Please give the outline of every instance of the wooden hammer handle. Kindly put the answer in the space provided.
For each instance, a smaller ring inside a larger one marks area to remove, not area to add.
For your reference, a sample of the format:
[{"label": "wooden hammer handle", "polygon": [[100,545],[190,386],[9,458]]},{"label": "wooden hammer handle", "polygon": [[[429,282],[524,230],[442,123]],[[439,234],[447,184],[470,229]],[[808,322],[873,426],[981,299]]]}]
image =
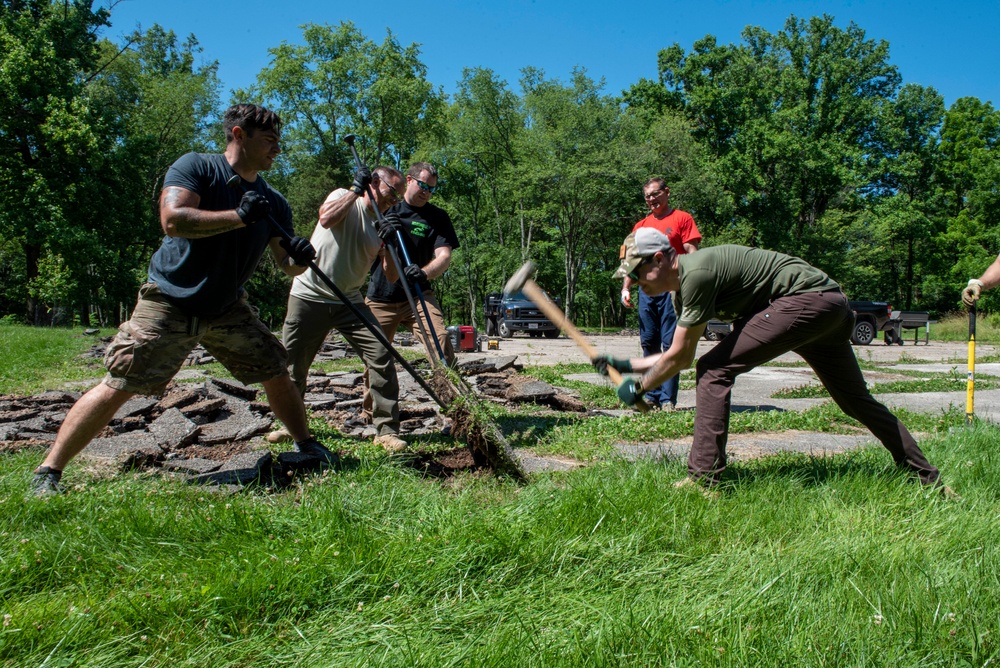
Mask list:
[{"label": "wooden hammer handle", "polygon": [[[548,319],[559,327],[570,338],[576,343],[591,360],[600,353],[570,321],[556,304],[552,302],[541,288],[533,280],[528,279],[521,290],[535,305],[539,307]],[[620,385],[624,379],[619,371],[609,366],[608,375],[613,383]],[[647,412],[650,408],[640,397],[636,402],[635,407],[641,412]]]}]

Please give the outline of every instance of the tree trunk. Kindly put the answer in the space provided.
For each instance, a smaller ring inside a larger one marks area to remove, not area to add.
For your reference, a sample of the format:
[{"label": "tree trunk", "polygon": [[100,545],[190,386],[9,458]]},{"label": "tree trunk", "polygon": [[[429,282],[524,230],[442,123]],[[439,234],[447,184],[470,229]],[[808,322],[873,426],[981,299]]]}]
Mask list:
[{"label": "tree trunk", "polygon": [[[24,247],[26,264],[26,284],[30,286],[35,279],[37,279],[39,271],[38,267],[41,254],[41,249],[40,245],[30,245],[26,244]],[[37,326],[45,324],[45,315],[43,306],[39,303],[38,299],[33,296],[29,293],[26,305],[28,321]]]}]

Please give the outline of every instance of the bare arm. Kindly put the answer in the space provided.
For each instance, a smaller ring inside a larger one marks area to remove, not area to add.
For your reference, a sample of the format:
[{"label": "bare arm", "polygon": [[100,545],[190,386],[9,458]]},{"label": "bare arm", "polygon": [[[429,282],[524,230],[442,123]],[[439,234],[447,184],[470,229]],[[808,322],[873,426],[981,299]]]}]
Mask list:
[{"label": "bare arm", "polygon": [[[319,212],[319,223],[323,228],[328,229],[342,224],[360,196],[351,191],[347,190],[342,193],[335,191],[327,198],[321,206]],[[334,193],[338,193],[339,197],[333,198]]]},{"label": "bare arm", "polygon": [[379,256],[382,262],[382,269],[385,275],[386,279],[389,283],[394,283],[399,280],[400,276],[396,269],[397,265],[392,259],[390,254],[390,250],[388,246],[384,245],[379,251]]},{"label": "bare arm", "polygon": [[452,252],[452,246],[443,246],[434,249],[434,257],[426,266],[422,267],[429,280],[436,278],[444,274],[450,265]]},{"label": "bare arm", "polygon": [[1000,285],[1000,255],[999,255],[978,280],[982,282],[984,291],[985,290],[994,288]]},{"label": "bare arm", "polygon": [[683,245],[685,252],[689,254],[695,252],[699,249],[700,243],[700,239],[687,242],[686,241]]},{"label": "bare arm", "polygon": [[161,227],[167,236],[193,239],[208,237],[245,227],[235,209],[219,211],[199,210],[200,196],[195,192],[175,186],[168,186],[162,190],[160,200],[160,213]]},{"label": "bare arm", "polygon": [[296,265],[292,259],[281,245],[279,237],[272,237],[269,242],[269,246],[272,254],[282,272],[289,276],[296,276],[305,272],[307,266]]}]

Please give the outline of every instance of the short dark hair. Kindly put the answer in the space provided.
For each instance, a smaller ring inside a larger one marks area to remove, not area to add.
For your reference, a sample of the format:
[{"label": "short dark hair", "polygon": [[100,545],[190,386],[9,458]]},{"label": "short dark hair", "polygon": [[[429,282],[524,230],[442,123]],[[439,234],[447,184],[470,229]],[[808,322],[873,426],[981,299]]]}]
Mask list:
[{"label": "short dark hair", "polygon": [[223,123],[227,144],[233,141],[234,137],[232,131],[234,127],[240,127],[251,137],[256,130],[273,131],[280,134],[282,122],[278,114],[261,106],[250,104],[237,104],[228,108],[224,114]]},{"label": "short dark hair", "polygon": [[434,166],[427,162],[416,162],[411,165],[407,171],[406,175],[412,178],[419,180],[422,171],[427,171],[431,177],[438,177],[438,172]]},{"label": "short dark hair", "polygon": [[659,176],[650,178],[643,186],[644,191],[647,186],[649,186],[657,183],[660,189],[666,189],[667,185],[665,179]]},{"label": "short dark hair", "polygon": [[402,178],[403,175],[400,171],[388,166],[379,166],[372,170],[374,175],[378,175],[380,181],[387,182],[388,179],[393,178]]}]

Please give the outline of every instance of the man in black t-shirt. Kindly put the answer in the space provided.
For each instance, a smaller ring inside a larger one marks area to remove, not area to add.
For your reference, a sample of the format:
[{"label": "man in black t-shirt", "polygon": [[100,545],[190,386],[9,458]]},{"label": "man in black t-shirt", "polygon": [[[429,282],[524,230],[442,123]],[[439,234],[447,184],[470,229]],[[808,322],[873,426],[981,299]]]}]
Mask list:
[{"label": "man in black t-shirt", "polygon": [[[450,218],[445,211],[429,203],[438,181],[438,171],[428,162],[416,162],[407,170],[404,200],[389,210],[399,216],[406,232],[404,236],[411,263],[403,269],[410,285],[419,284],[429,311],[434,330],[449,365],[454,364],[454,351],[447,336],[442,312],[429,281],[442,275],[450,266],[452,250],[459,247],[459,242]],[[420,314],[421,326],[417,326],[402,285],[399,281],[391,282],[387,280],[380,264],[376,263],[370,280],[366,302],[390,341],[401,324],[410,328],[432,352],[437,350],[434,341],[424,339],[423,328],[426,324],[425,313]]]},{"label": "man in black t-shirt", "polygon": [[[142,287],[130,320],[121,326],[104,359],[108,374],[103,382],[86,393],[69,411],[43,464],[36,469],[30,490],[39,497],[63,491],[59,484],[63,468],[106,426],[123,404],[135,394],[161,395],[194,346],[200,343],[242,383],[262,383],[273,412],[287,426],[300,451],[333,462],[336,456],[310,436],[303,400],[288,375],[285,350],[248,305],[243,287],[268,247],[286,275],[301,274],[316,254],[309,241],[298,236],[285,241],[268,221],[281,226],[288,235],[292,229],[291,210],[284,198],[258,174],[270,168],[278,154],[281,122],[277,114],[259,106],[242,104],[227,109],[223,121],[227,142],[224,155],[188,154],[177,160],[168,171],[160,199],[160,222],[166,236],[150,261],[147,283]],[[229,184],[235,174],[240,177],[240,186]]]}]

